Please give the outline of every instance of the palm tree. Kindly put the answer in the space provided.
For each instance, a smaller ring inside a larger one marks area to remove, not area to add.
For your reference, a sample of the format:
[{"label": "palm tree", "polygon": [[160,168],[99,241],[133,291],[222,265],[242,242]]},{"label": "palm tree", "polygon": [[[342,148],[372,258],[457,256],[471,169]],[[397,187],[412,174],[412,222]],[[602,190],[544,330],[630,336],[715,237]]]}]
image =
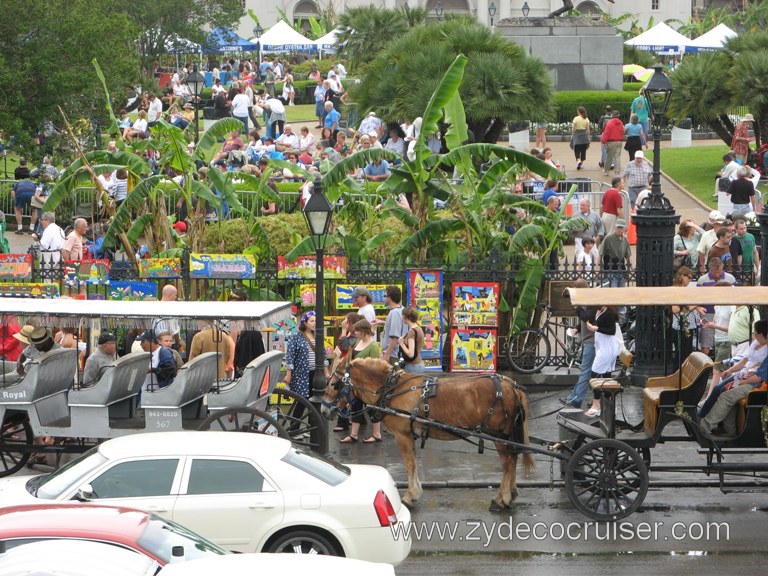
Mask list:
[{"label": "palm tree", "polygon": [[352,67],[360,67],[371,61],[386,48],[389,42],[407,32],[409,24],[404,11],[380,8],[372,5],[350,8],[339,16],[338,25],[339,30],[336,43],[339,55],[347,59]]}]

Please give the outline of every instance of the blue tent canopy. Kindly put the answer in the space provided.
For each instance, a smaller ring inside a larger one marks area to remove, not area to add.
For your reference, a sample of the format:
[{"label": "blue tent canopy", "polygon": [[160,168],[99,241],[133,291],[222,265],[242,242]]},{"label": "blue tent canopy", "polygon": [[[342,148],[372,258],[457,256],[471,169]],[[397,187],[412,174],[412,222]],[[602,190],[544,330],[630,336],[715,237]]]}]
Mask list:
[{"label": "blue tent canopy", "polygon": [[209,48],[219,52],[254,52],[258,50],[258,44],[240,37],[230,29],[224,28],[217,28],[210,33],[207,40],[207,44]]}]

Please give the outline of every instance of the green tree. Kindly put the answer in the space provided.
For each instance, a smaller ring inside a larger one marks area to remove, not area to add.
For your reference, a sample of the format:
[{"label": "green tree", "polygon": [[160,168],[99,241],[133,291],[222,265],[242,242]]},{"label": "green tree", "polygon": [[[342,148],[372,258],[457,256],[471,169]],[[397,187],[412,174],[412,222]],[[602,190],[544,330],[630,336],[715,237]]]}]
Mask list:
[{"label": "green tree", "polygon": [[678,117],[691,116],[707,122],[726,144],[730,146],[734,125],[727,112],[734,106],[746,106],[755,118],[755,128],[758,146],[762,135],[768,134],[768,31],[747,32],[729,40],[722,51],[687,56],[676,71],[670,77],[675,89],[669,115]]},{"label": "green tree", "polygon": [[98,79],[92,74],[91,59],[98,58],[102,63],[113,93],[122,95],[125,86],[134,83],[138,77],[138,62],[133,44],[139,32],[125,13],[115,12],[113,0],[31,0],[20,2],[13,0],[0,0],[0,12],[6,25],[0,27],[0,80],[2,84],[2,101],[0,105],[0,125],[19,141],[31,147],[31,136],[41,130],[46,120],[60,127],[62,118],[58,110],[59,105],[75,125],[81,117],[90,131],[90,120],[103,117],[103,107],[97,105],[101,92]]},{"label": "green tree", "polygon": [[[150,75],[153,64],[160,55],[167,53],[165,45],[177,38],[183,38],[201,44],[205,42],[208,32],[218,27],[233,27],[245,13],[240,0],[112,0],[113,10],[129,17],[139,32],[134,36],[138,53],[141,60],[141,68],[145,77]],[[105,17],[112,18],[111,14]]]},{"label": "green tree", "polygon": [[418,117],[446,71],[458,54],[466,54],[468,62],[459,92],[466,111],[467,124],[477,142],[496,142],[505,126],[506,121],[549,117],[552,113],[552,87],[549,72],[541,60],[528,55],[523,48],[505,39],[485,26],[469,18],[453,18],[439,23],[413,28],[406,34],[395,39],[369,66],[361,84],[350,87],[351,98],[364,110],[375,110],[384,121],[400,122],[405,118],[413,119]]},{"label": "green tree", "polygon": [[360,67],[372,61],[377,55],[381,53],[392,40],[407,32],[408,28],[408,22],[403,11],[380,8],[372,5],[350,8],[339,16],[337,40],[338,52],[340,56],[346,58],[352,67]]}]

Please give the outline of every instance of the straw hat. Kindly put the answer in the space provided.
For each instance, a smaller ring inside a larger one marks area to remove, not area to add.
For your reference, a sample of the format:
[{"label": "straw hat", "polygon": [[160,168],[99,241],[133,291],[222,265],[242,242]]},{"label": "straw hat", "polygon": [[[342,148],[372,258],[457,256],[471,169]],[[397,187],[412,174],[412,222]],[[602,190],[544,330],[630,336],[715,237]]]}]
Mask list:
[{"label": "straw hat", "polygon": [[26,325],[21,328],[20,332],[13,334],[13,337],[25,344],[29,345],[29,337],[36,327],[30,325]]}]

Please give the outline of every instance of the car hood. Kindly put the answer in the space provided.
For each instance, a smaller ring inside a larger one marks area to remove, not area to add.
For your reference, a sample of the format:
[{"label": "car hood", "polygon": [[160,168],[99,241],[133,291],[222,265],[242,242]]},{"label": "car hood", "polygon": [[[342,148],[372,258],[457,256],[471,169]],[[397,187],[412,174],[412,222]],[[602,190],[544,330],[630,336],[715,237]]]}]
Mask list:
[{"label": "car hood", "polygon": [[27,483],[38,475],[29,475],[25,476],[14,476],[10,478],[0,479],[0,506],[7,506],[41,502],[42,501],[30,494],[26,487]]}]

